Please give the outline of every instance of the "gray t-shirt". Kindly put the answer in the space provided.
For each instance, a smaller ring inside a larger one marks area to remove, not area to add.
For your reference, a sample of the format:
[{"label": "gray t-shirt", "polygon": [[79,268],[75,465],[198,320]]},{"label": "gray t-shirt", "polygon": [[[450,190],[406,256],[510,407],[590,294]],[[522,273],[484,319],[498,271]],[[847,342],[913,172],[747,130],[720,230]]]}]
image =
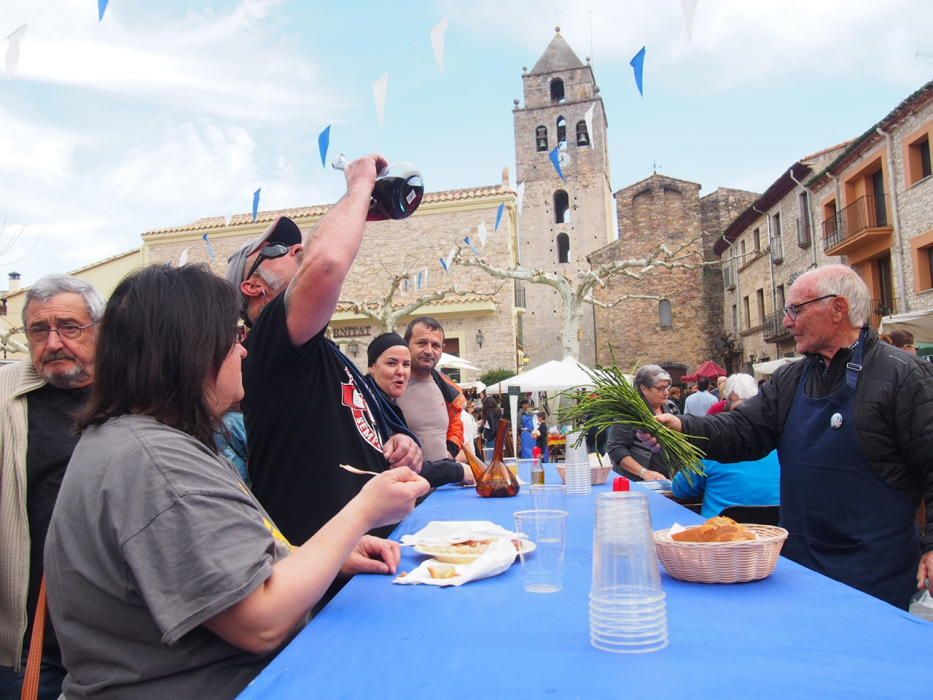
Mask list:
[{"label": "gray t-shirt", "polygon": [[228,643],[203,627],[202,623],[247,597],[272,574],[272,563],[288,555],[289,546],[226,459],[220,458],[192,437],[146,416],[125,415],[85,431],[72,456],[54,510],[46,542],[45,563],[50,611],[68,673],[62,688],[67,698],[234,698],[273,657],[250,654]]},{"label": "gray t-shirt", "polygon": [[449,425],[449,416],[447,406],[441,391],[432,376],[424,380],[419,380],[412,376],[404,394],[397,401],[404,414],[407,425],[418,437],[422,444],[423,457],[427,461],[434,461],[449,458],[446,438]]}]

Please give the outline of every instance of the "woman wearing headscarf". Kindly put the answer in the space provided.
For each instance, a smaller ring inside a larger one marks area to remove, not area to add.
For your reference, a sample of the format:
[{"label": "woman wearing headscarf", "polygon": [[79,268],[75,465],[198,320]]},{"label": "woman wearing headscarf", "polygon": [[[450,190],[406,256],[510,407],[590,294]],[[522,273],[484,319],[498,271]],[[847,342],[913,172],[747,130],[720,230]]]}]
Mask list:
[{"label": "woman wearing headscarf", "polygon": [[[407,344],[401,336],[395,333],[385,333],[373,339],[367,350],[367,358],[369,371],[365,378],[367,383],[380,400],[387,404],[391,419],[398,422],[401,426],[407,428],[407,424],[403,412],[396,402],[406,391],[411,370],[411,354]],[[472,472],[463,463],[448,459],[425,461],[420,474],[435,488],[448,483],[472,482]]]}]

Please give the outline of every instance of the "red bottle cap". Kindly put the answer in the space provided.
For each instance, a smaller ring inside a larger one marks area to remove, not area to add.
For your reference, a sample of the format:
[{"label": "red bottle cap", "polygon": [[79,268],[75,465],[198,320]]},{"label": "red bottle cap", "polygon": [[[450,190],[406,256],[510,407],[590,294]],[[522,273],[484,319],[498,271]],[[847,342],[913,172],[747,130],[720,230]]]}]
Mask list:
[{"label": "red bottle cap", "polygon": [[540,447],[534,447],[533,450],[533,458],[539,458],[541,457],[542,451]]},{"label": "red bottle cap", "polygon": [[623,492],[630,491],[630,481],[625,477],[616,477],[613,482],[613,492]]}]

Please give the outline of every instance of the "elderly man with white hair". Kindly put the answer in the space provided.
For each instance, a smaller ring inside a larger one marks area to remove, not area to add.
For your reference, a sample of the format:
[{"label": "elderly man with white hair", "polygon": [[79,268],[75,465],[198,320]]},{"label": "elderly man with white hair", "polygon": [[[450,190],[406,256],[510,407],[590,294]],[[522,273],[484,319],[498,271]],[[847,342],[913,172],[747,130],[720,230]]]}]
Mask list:
[{"label": "elderly man with white hair", "polygon": [[[691,499],[702,498],[701,514],[708,518],[719,515],[727,508],[737,505],[751,505],[760,506],[777,505],[780,501],[780,466],[776,450],[772,450],[763,459],[730,463],[724,463],[709,459],[703,460],[704,476],[688,476],[683,470],[672,479],[672,494],[681,499]],[[721,391],[727,410],[734,410],[744,401],[758,395],[758,384],[752,376],[739,373],[727,378]]]},{"label": "elderly man with white hair", "polygon": [[[667,426],[704,439],[702,446],[710,457],[723,461],[761,458],[777,447],[781,466],[781,523],[790,533],[782,554],[797,562],[904,609],[917,588],[928,587],[933,576],[933,404],[933,365],[882,342],[868,324],[871,293],[857,273],[846,265],[830,265],[801,274],[788,291],[784,322],[805,359],[779,369],[757,394],[733,411],[711,416],[659,416]],[[915,516],[922,500],[926,503],[926,531],[920,536]]]}]

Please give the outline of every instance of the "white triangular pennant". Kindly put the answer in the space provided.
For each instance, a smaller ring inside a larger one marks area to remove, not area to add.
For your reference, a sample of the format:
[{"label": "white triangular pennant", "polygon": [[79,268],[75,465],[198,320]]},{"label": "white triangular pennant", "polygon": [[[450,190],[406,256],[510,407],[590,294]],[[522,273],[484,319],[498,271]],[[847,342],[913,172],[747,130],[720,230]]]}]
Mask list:
[{"label": "white triangular pennant", "polygon": [[477,236],[481,246],[484,248],[486,244],[488,236],[487,230],[484,222],[480,222],[477,227]]},{"label": "white triangular pennant", "polygon": [[8,76],[12,76],[18,66],[20,55],[20,43],[25,36],[28,25],[23,24],[6,37],[8,44],[7,50],[5,56],[6,71]]},{"label": "white triangular pennant", "polygon": [[523,182],[518,184],[517,191],[517,209],[519,214],[522,213],[525,188],[525,183]]},{"label": "white triangular pennant", "polygon": [[177,262],[176,267],[181,267],[187,264],[188,258],[189,249],[185,248],[180,254]]},{"label": "white triangular pennant", "polygon": [[589,140],[589,145],[592,150],[594,148],[593,129],[593,120],[595,105],[595,103],[589,107],[584,116],[587,132],[587,136]]},{"label": "white triangular pennant", "polygon": [[692,34],[697,4],[698,0],[681,0],[682,9],[685,19],[688,40],[692,43]]},{"label": "white triangular pennant", "polygon": [[431,41],[435,59],[439,69],[443,74],[444,70],[444,46],[445,36],[448,26],[448,21],[446,17],[431,29],[430,34]]}]

